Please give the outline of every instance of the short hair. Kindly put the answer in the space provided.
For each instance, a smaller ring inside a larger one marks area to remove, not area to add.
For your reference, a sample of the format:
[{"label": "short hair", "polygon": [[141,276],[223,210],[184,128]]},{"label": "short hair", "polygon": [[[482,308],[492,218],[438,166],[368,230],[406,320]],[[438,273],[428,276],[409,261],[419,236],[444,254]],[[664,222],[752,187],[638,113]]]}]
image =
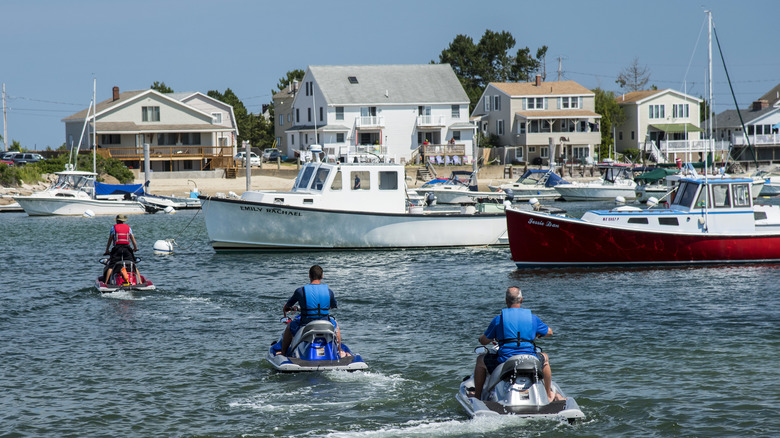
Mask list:
[{"label": "short hair", "polygon": [[309,276],[310,280],[321,280],[323,276],[323,269],[318,265],[314,265],[310,268],[309,272]]},{"label": "short hair", "polygon": [[523,298],[522,293],[519,287],[511,286],[506,289],[505,298],[507,305],[521,304]]}]

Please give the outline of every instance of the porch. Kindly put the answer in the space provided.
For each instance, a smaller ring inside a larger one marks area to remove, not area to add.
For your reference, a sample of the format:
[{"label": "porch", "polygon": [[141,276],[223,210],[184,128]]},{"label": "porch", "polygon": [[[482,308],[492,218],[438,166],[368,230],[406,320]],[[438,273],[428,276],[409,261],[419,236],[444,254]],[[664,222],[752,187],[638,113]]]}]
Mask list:
[{"label": "porch", "polygon": [[[190,171],[197,170],[201,171],[235,167],[232,146],[190,146],[178,145],[176,146],[150,146],[149,154],[151,169],[159,171]],[[129,169],[143,169],[144,153],[143,146],[133,147],[117,147],[99,147],[96,152],[103,157],[116,159],[122,161]]]}]

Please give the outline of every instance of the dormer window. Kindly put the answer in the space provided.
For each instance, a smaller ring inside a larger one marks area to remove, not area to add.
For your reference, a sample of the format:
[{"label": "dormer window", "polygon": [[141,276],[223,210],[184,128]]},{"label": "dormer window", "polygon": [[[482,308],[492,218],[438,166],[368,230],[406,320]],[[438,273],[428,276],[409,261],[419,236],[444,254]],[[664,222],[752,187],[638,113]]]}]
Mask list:
[{"label": "dormer window", "polygon": [[358,80],[356,76],[349,76],[348,79],[349,83],[352,84],[358,84]]}]

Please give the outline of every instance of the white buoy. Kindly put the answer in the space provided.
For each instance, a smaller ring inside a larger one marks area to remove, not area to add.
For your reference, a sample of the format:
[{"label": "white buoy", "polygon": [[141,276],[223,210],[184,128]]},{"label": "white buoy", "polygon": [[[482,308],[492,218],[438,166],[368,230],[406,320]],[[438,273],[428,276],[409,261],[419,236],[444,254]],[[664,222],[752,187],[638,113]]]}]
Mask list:
[{"label": "white buoy", "polygon": [[86,217],[91,218],[95,216],[95,213],[91,210],[88,209],[84,211],[83,216],[84,217]]},{"label": "white buoy", "polygon": [[615,201],[617,205],[621,205],[625,204],[626,201],[624,197],[622,196],[617,196],[615,199]]},{"label": "white buoy", "polygon": [[534,211],[539,211],[541,206],[539,200],[536,198],[530,198],[528,202],[532,207]]},{"label": "white buoy", "polygon": [[658,204],[658,199],[655,197],[649,197],[647,201],[648,208],[652,208]]},{"label": "white buoy", "polygon": [[172,214],[176,213],[176,210],[171,206],[167,206],[163,211],[168,214]]},{"label": "white buoy", "polygon": [[155,254],[173,254],[173,246],[171,240],[157,240],[154,244],[153,249]]}]

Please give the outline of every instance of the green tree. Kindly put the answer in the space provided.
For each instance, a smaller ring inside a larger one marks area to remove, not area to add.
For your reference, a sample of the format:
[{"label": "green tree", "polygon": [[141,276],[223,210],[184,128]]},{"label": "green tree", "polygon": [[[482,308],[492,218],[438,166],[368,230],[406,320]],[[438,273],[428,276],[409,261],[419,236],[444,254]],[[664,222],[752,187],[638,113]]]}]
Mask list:
[{"label": "green tree", "polygon": [[150,88],[159,92],[165,94],[173,93],[175,91],[173,89],[169,87],[163,82],[155,81],[151,86]]},{"label": "green tree", "polygon": [[262,116],[262,114],[256,115],[249,113],[243,103],[229,87],[224,93],[213,90],[207,92],[208,96],[232,106],[237,125],[239,131],[238,144],[241,145],[243,141],[249,141],[252,146],[264,149],[273,145],[273,125]]},{"label": "green tree", "polygon": [[601,122],[600,126],[601,136],[601,142],[597,159],[608,156],[610,150],[614,144],[614,139],[612,136],[613,127],[622,124],[625,119],[625,113],[618,103],[615,94],[611,91],[607,91],[597,88],[593,90],[595,94],[595,112],[601,115]]},{"label": "green tree", "polygon": [[279,79],[276,90],[272,90],[272,95],[278,92],[283,90],[290,84],[294,81],[302,81],[306,71],[299,69],[295,69],[287,72],[285,77]]},{"label": "green tree", "polygon": [[449,63],[452,67],[469,97],[472,107],[476,104],[488,83],[493,82],[508,82],[529,81],[535,73],[539,71],[547,51],[547,45],[537,49],[536,56],[531,57],[531,51],[528,47],[522,48],[511,54],[517,42],[510,33],[505,31],[498,33],[487,29],[479,42],[475,44],[471,37],[464,35],[457,35],[447,49],[443,50],[439,56],[439,63]]}]

